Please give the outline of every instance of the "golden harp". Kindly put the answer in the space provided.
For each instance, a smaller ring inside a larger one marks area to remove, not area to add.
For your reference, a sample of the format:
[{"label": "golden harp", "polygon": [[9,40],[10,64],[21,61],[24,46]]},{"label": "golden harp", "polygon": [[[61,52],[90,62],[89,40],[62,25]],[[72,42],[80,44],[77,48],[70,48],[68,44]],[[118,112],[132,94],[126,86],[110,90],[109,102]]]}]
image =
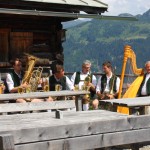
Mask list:
[{"label": "golden harp", "polygon": [[[138,91],[144,77],[144,69],[142,68],[137,68],[136,61],[136,56],[134,52],[131,47],[131,46],[126,45],[124,49],[124,55],[122,67],[122,71],[120,81],[120,87],[119,89],[118,98],[131,98],[136,97]],[[124,81],[125,72],[127,61],[129,58],[131,61],[131,65],[133,73],[137,75],[137,77],[132,83],[129,87],[124,94],[125,95],[120,95],[122,94],[122,90]],[[129,114],[129,109],[128,107],[124,107],[118,106],[117,108],[117,112],[123,113],[125,114]]]}]

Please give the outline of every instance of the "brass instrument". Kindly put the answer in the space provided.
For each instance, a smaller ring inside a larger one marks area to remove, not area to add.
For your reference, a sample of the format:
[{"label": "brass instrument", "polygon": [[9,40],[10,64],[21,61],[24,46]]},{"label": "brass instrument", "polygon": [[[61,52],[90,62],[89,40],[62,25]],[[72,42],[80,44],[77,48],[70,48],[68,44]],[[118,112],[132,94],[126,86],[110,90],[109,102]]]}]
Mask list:
[{"label": "brass instrument", "polygon": [[42,67],[38,67],[38,69],[33,71],[31,74],[31,76],[29,82],[30,87],[31,85],[31,90],[32,92],[36,92],[38,87],[38,85],[40,81],[43,69]]},{"label": "brass instrument", "polygon": [[77,91],[79,91],[79,85],[77,84],[74,85],[74,90]]},{"label": "brass instrument", "polygon": [[37,58],[31,55],[27,55],[26,53],[27,57],[27,62],[25,70],[26,70],[24,76],[22,80],[22,83],[26,83],[24,82],[28,83],[29,83],[29,82],[31,75],[32,72],[34,67],[37,60]]},{"label": "brass instrument", "polygon": [[48,92],[50,90],[49,87],[49,82],[47,78],[45,76],[45,81],[43,87],[44,92]]},{"label": "brass instrument", "polygon": [[62,86],[60,84],[56,84],[55,87],[55,91],[61,91],[62,90]]},{"label": "brass instrument", "polygon": [[87,86],[91,81],[91,76],[89,75],[85,78],[84,83],[84,85]]},{"label": "brass instrument", "polygon": [[22,81],[22,84],[25,83],[29,84],[30,89],[27,90],[30,91],[35,92],[37,89],[39,82],[40,81],[43,69],[42,67],[38,67],[38,69],[33,71],[33,69],[35,65],[35,64],[38,59],[37,57],[31,55],[27,55],[27,61],[25,74]]},{"label": "brass instrument", "polygon": [[[85,79],[84,81],[83,90],[90,91],[90,86],[87,85],[91,82],[91,76],[89,74]],[[83,104],[87,104],[90,100],[90,94],[87,94],[83,96]]]}]

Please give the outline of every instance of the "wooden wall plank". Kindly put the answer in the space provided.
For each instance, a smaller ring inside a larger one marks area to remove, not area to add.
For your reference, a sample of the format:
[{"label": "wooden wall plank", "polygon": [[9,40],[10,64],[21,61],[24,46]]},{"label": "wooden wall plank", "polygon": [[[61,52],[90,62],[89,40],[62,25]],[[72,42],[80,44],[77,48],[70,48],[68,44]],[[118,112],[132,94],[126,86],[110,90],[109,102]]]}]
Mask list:
[{"label": "wooden wall plank", "polygon": [[[9,51],[8,50],[9,44],[8,39],[9,41],[9,35],[10,29],[8,29],[2,28],[4,29],[0,29],[0,53],[1,53],[0,57],[0,61],[3,62],[8,62],[8,55]],[[0,66],[2,66],[1,64]]]},{"label": "wooden wall plank", "polygon": [[29,48],[33,45],[33,33],[31,32],[11,32],[10,35],[10,45],[11,49],[10,52],[12,57],[14,58],[20,56],[18,55],[23,55],[24,52],[28,52],[27,53],[29,52]]}]

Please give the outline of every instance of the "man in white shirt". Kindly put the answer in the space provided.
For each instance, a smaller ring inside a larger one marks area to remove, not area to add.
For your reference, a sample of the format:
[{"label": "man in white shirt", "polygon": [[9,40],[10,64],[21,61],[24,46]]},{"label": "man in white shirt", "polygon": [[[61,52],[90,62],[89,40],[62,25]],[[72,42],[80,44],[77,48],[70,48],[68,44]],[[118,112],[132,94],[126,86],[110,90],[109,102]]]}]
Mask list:
[{"label": "man in white shirt", "polygon": [[74,88],[73,84],[72,83],[68,77],[64,75],[64,67],[61,65],[57,64],[54,69],[53,71],[53,75],[51,77],[50,75],[49,81],[50,91],[55,91],[55,89],[56,85],[60,84],[59,85],[61,86],[61,90],[73,90]]},{"label": "man in white shirt", "polygon": [[144,78],[141,84],[139,89],[138,94],[139,98],[141,96],[150,96],[150,61],[147,61],[145,64],[145,68],[146,72],[144,76]]},{"label": "man in white shirt", "polygon": [[[24,73],[23,75],[22,68],[22,63],[20,59],[17,58],[12,61],[13,70],[9,73],[7,74],[6,79],[6,83],[7,89],[9,93],[17,93],[19,88],[23,88],[24,89],[28,87],[28,84],[27,83],[23,83],[22,85],[22,80]],[[18,99],[10,102],[25,103],[28,101],[25,99],[20,99],[22,98]],[[42,100],[40,99],[30,99],[30,102],[42,102]]]},{"label": "man in white shirt", "polygon": [[112,73],[112,66],[110,62],[109,61],[105,62],[104,62],[102,66],[103,68],[103,70],[105,74],[99,77],[96,89],[96,93],[98,97],[98,99],[95,99],[92,104],[94,109],[98,109],[99,101],[99,100],[108,99],[112,99],[117,98],[119,89],[120,81],[119,77],[118,77]]},{"label": "man in white shirt", "polygon": [[[94,97],[96,84],[96,77],[93,75],[92,75],[90,71],[91,67],[91,62],[89,60],[85,60],[82,65],[82,71],[80,72],[75,72],[71,78],[71,80],[73,84],[74,85],[78,85],[80,90],[81,90],[85,82],[84,82],[87,76],[89,76],[91,80],[90,83],[89,81],[87,86],[91,87],[90,88],[91,95],[90,98],[92,99]],[[89,109],[89,100],[84,97],[82,101],[83,105],[83,110],[85,111]]]},{"label": "man in white shirt", "polygon": [[[12,61],[13,70],[9,73],[6,75],[6,83],[7,89],[8,91],[6,92],[12,93],[16,93],[18,92],[18,88],[26,88],[27,86],[27,84],[26,83],[22,84],[21,85],[23,76],[22,67],[22,63],[20,59],[17,58]],[[16,102],[22,103],[27,102],[23,99],[17,99]]]},{"label": "man in white shirt", "polygon": [[18,88],[21,87],[23,88],[26,87],[26,84],[21,85],[22,80],[23,76],[22,68],[22,64],[20,59],[16,58],[13,62],[12,60],[12,65],[14,69],[13,68],[12,72],[7,74],[6,79],[7,84],[8,88],[8,91],[11,93],[16,93],[18,92]]}]

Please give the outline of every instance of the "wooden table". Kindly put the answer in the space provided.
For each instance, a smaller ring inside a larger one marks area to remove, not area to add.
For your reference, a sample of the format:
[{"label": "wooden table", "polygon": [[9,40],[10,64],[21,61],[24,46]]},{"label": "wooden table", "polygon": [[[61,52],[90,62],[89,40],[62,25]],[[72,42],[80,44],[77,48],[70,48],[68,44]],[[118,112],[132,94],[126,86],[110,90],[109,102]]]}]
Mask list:
[{"label": "wooden table", "polygon": [[69,112],[63,112],[63,119],[56,119],[54,113],[47,113],[49,112],[42,113],[22,114],[14,115],[0,116],[0,149],[3,150],[50,150],[81,150],[107,147],[119,145],[130,144],[149,141],[150,137],[150,116],[142,115],[144,116],[129,116],[113,112],[102,110],[95,111],[91,111]]},{"label": "wooden table", "polygon": [[128,107],[129,109],[129,114],[133,114],[135,113],[134,109],[139,108],[140,108],[139,111],[140,109],[140,114],[143,114],[144,112],[145,106],[150,106],[150,97],[138,97],[134,98],[129,98],[119,99],[107,100],[103,100],[99,102],[103,105],[107,104],[109,105],[110,103],[113,107],[115,112],[117,108],[117,106]]},{"label": "wooden table", "polygon": [[4,94],[0,94],[0,101],[4,101],[7,100],[5,101],[9,100],[9,101],[20,98],[43,98],[51,96],[76,96],[76,107],[77,111],[80,110],[82,110],[81,105],[79,102],[79,99],[78,99],[80,95],[90,94],[89,93],[89,91],[74,91],[65,90],[61,91],[57,91],[41,92],[36,92],[24,93],[20,94],[18,93]]}]

